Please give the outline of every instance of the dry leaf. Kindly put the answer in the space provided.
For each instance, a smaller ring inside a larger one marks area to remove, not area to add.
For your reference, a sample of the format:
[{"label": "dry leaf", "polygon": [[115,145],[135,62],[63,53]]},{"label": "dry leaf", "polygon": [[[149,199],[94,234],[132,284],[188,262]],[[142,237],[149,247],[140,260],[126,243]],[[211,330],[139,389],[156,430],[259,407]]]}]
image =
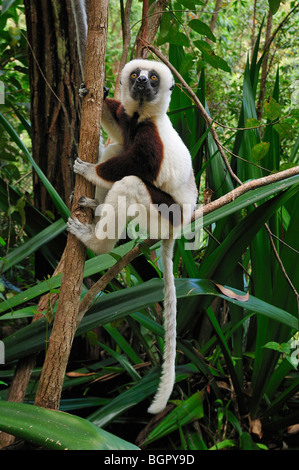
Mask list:
[{"label": "dry leaf", "polygon": [[219,284],[215,284],[223,294],[230,298],[245,302],[248,301],[249,297],[249,293],[248,292],[244,295],[243,296],[239,295],[227,288]]},{"label": "dry leaf", "polygon": [[288,434],[297,434],[299,431],[299,424],[294,424],[296,425],[289,426],[287,430]]},{"label": "dry leaf", "polygon": [[220,388],[225,389],[229,391],[231,391],[231,388],[226,382],[222,381],[216,381],[217,386]]},{"label": "dry leaf", "polygon": [[260,419],[252,419],[254,420],[250,420],[250,427],[249,431],[254,434],[255,434],[261,439],[263,435],[262,429],[262,425]]},{"label": "dry leaf", "polygon": [[69,372],[65,374],[69,377],[84,377],[96,375],[96,372],[86,373],[70,372]]}]

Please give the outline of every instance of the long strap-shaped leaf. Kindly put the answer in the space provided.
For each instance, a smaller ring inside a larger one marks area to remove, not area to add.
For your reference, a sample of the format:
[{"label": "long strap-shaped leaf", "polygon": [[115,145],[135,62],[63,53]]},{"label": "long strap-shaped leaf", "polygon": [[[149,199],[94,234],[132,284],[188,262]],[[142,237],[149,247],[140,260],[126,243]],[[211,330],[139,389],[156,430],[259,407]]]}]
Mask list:
[{"label": "long strap-shaped leaf", "polygon": [[[154,279],[140,285],[120,291],[113,292],[105,296],[92,307],[81,323],[76,334],[80,335],[98,326],[113,322],[129,314],[139,311],[147,306],[163,300],[163,280],[159,279]],[[297,321],[296,317],[285,311],[250,295],[248,301],[244,302],[239,300],[228,297],[221,293],[212,281],[201,279],[176,279],[176,290],[178,298],[188,298],[194,296],[201,296],[206,295],[219,297],[263,316],[274,319],[283,324],[295,329],[297,328]],[[42,319],[27,326],[10,336],[4,339],[5,349],[5,359],[7,363],[28,355],[44,348],[47,339],[46,334],[46,320]],[[229,287],[229,289],[240,295],[245,293]],[[161,327],[155,333],[164,332]]]},{"label": "long strap-shaped leaf", "polygon": [[16,144],[21,150],[24,154],[26,158],[31,164],[40,178],[47,190],[61,216],[62,216],[64,220],[67,220],[70,212],[66,205],[57,192],[36,163],[28,150],[9,122],[5,118],[0,112],[0,123],[3,127],[8,133]]},{"label": "long strap-shaped leaf", "polygon": [[62,412],[46,409],[28,404],[0,401],[0,429],[5,432],[8,432],[20,438],[48,449],[57,450],[140,450],[136,446],[110,433],[99,428],[90,422],[82,418]]}]

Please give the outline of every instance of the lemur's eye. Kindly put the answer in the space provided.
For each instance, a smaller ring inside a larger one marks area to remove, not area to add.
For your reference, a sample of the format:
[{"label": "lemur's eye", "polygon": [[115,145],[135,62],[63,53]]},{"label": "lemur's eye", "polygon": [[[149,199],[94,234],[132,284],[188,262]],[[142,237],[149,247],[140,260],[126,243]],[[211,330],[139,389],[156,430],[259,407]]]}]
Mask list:
[{"label": "lemur's eye", "polygon": [[151,75],[150,79],[151,77],[151,80],[155,81],[159,78],[155,75]]},{"label": "lemur's eye", "polygon": [[136,79],[137,78],[137,74],[136,73],[132,73],[131,76],[131,78]]}]

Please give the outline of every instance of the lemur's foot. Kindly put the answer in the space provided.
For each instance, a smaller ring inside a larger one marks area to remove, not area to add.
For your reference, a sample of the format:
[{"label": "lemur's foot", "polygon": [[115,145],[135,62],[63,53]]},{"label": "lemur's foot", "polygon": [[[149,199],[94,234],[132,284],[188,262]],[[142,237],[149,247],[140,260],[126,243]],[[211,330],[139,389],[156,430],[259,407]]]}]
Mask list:
[{"label": "lemur's foot", "polygon": [[80,206],[88,207],[92,209],[95,209],[97,206],[98,208],[99,203],[97,199],[94,199],[83,196],[81,196],[78,201],[78,202]]}]

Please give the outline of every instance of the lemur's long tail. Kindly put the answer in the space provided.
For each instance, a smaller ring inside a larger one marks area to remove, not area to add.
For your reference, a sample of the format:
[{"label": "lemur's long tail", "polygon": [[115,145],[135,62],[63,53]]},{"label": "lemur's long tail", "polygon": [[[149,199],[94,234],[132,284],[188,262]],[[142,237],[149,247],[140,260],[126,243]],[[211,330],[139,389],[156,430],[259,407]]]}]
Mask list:
[{"label": "lemur's long tail", "polygon": [[164,326],[165,332],[162,371],[159,386],[151,406],[148,408],[148,412],[154,414],[158,413],[164,409],[172,392],[175,380],[175,367],[176,345],[176,295],[173,271],[173,252],[174,240],[171,238],[166,240],[162,240],[162,260],[164,272]]}]

